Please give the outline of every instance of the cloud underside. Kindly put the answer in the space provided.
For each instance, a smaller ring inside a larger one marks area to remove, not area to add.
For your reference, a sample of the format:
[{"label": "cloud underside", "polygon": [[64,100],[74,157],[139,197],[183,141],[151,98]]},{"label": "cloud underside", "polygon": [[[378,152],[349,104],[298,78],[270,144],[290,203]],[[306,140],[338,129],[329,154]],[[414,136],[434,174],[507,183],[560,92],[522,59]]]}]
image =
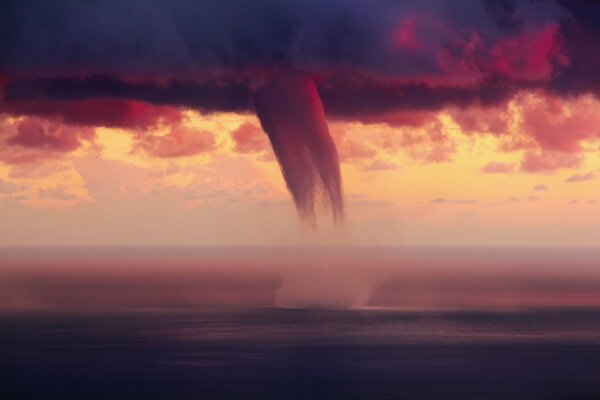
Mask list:
[{"label": "cloud underside", "polygon": [[157,104],[190,107],[205,111],[240,111],[249,109],[247,88],[273,79],[273,75],[294,73],[308,75],[316,79],[327,113],[332,116],[360,118],[400,109],[439,109],[448,105],[493,104],[507,99],[516,90],[538,87],[561,95],[586,92],[597,92],[599,88],[600,44],[597,22],[600,6],[593,2],[577,1],[551,2],[479,1],[449,5],[444,2],[394,2],[350,0],[341,7],[336,2],[259,0],[250,4],[240,0],[197,2],[182,0],[172,2],[153,0],[140,7],[137,1],[80,2],[60,0],[55,2],[6,2],[0,20],[4,40],[1,47],[0,80],[5,87],[5,100],[14,112],[27,106],[27,101],[115,98],[137,100]]},{"label": "cloud underside", "polygon": [[[591,2],[579,1],[551,2],[479,1],[448,5],[443,2],[375,2],[352,0],[340,7],[335,2],[259,0],[250,6],[244,1],[149,1],[141,8],[136,1],[78,2],[64,0],[55,2],[6,2],[0,20],[4,40],[0,48],[0,84],[3,100],[2,109],[13,115],[61,116],[66,122],[94,126],[149,127],[160,116],[172,122],[179,117],[174,108],[190,108],[205,112],[252,112],[248,90],[282,76],[301,75],[315,79],[328,118],[407,125],[416,122],[397,113],[441,110],[449,107],[492,106],[505,103],[519,91],[540,89],[552,96],[560,97],[600,92],[600,33],[595,22],[600,14],[600,6]],[[560,137],[549,138],[549,145],[561,146]]]}]

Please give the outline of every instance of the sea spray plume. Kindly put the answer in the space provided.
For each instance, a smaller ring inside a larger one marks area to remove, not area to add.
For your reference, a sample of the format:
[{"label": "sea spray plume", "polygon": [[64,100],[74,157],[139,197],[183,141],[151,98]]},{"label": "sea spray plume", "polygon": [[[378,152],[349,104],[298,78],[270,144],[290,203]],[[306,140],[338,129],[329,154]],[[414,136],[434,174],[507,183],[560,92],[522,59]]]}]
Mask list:
[{"label": "sea spray plume", "polygon": [[308,77],[286,75],[254,83],[250,90],[252,104],[264,130],[268,135],[288,188],[291,193],[300,217],[306,222],[315,222],[315,208],[317,200],[321,198],[330,206],[333,219],[337,222],[342,220],[344,214],[341,179],[338,154],[328,129],[322,104],[314,81]]},{"label": "sea spray plume", "polygon": [[353,263],[341,265],[330,260],[327,254],[321,256],[325,262],[307,262],[299,267],[291,266],[282,270],[282,276],[280,286],[276,289],[273,300],[275,307],[286,308],[334,309],[355,309],[363,307],[368,303],[376,282],[371,270],[356,268]]}]

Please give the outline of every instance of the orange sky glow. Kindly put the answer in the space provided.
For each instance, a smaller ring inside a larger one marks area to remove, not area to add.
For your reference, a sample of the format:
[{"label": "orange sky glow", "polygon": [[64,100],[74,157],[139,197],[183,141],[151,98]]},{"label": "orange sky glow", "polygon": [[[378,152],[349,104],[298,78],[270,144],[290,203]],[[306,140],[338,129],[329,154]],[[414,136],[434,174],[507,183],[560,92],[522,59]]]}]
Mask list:
[{"label": "orange sky glow", "polygon": [[[43,117],[5,117],[0,120],[0,140],[13,145],[0,147],[0,245],[123,244],[267,244],[470,245],[474,244],[571,245],[600,245],[600,186],[597,179],[600,175],[600,102],[591,95],[560,99],[538,92],[521,91],[504,105],[490,107],[446,108],[440,111],[397,111],[375,123],[329,119],[329,127],[340,154],[347,216],[345,223],[335,228],[325,214],[319,218],[317,231],[300,223],[269,143],[255,115],[231,113],[202,114],[186,109],[176,124],[162,119],[146,128],[77,128]],[[58,138],[68,129],[76,130],[71,148],[31,147],[14,141],[27,121],[49,137]]]}]

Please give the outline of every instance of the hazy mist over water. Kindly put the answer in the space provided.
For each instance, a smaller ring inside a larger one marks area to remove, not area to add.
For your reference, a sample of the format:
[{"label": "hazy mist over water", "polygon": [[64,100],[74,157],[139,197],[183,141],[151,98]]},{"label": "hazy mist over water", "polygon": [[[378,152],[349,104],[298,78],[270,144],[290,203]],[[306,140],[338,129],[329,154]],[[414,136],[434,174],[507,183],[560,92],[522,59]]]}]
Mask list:
[{"label": "hazy mist over water", "polygon": [[600,250],[591,248],[246,248],[242,247],[198,248],[149,248],[99,247],[95,248],[4,248],[0,250],[0,394],[5,398],[161,399],[165,398],[206,399],[398,399],[597,399],[600,392]]},{"label": "hazy mist over water", "polygon": [[466,248],[420,247],[410,248],[278,247],[98,247],[32,248],[22,247],[0,249],[0,310],[126,310],[219,307],[263,307],[343,309],[376,308],[408,310],[514,309],[544,307],[600,307],[600,248]]}]

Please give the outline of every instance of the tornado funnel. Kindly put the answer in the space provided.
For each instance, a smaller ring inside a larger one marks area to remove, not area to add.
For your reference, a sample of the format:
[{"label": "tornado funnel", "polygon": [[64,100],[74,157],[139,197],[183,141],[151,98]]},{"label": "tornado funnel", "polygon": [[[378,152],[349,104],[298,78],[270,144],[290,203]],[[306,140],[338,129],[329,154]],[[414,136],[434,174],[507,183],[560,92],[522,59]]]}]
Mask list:
[{"label": "tornado funnel", "polygon": [[268,136],[284,177],[287,187],[291,194],[300,217],[307,222],[315,222],[315,210],[318,204],[324,204],[330,209],[334,221],[338,222],[342,220],[344,215],[341,179],[338,154],[335,145],[329,132],[322,103],[314,81],[307,77],[292,77],[286,76],[263,82],[250,89],[252,103],[263,129]]}]

